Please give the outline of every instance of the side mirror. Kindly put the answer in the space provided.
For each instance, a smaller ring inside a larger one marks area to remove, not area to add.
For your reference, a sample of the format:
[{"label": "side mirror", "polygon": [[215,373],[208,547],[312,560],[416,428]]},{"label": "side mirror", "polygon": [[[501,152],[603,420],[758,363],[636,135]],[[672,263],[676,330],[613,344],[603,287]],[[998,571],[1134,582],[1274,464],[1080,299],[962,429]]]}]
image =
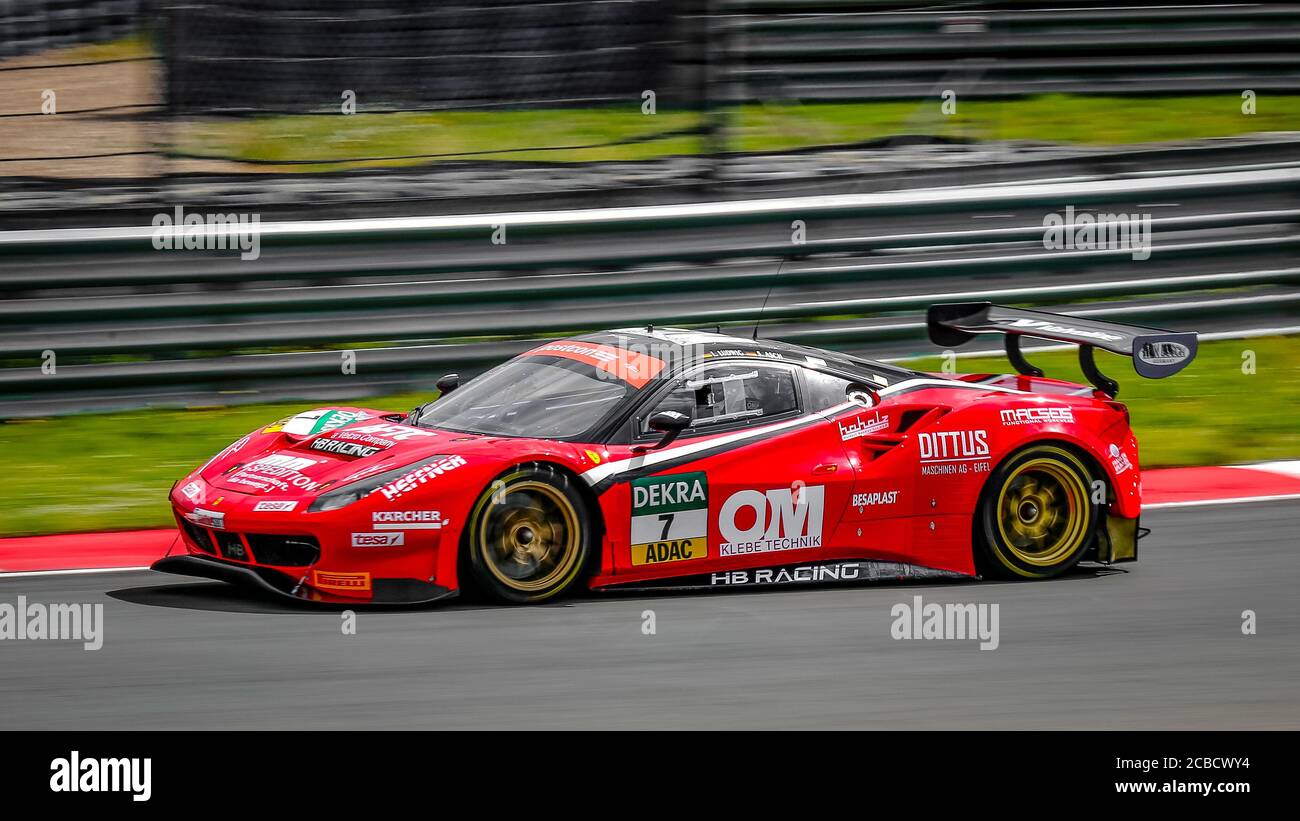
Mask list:
[{"label": "side mirror", "polygon": [[460,378],[458,374],[453,373],[444,375],[435,382],[435,386],[441,395],[445,395],[455,390],[460,385]]},{"label": "side mirror", "polygon": [[879,404],[880,398],[878,392],[873,388],[863,383],[855,382],[848,385],[846,389],[846,397],[850,401],[868,408],[873,407]]},{"label": "side mirror", "polygon": [[690,425],[690,417],[685,414],[675,411],[661,411],[653,414],[649,419],[647,424],[650,429],[664,434],[658,443],[652,446],[638,446],[632,449],[639,452],[661,449],[675,440],[682,431]]}]

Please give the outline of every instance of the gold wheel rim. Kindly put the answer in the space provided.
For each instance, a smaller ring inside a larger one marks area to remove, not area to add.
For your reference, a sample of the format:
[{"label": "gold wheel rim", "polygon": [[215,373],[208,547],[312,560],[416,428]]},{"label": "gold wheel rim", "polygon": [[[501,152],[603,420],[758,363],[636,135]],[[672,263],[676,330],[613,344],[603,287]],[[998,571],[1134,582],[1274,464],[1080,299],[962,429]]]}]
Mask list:
[{"label": "gold wheel rim", "polygon": [[1044,458],[1029,461],[1016,468],[1003,484],[997,504],[998,526],[1003,543],[1012,555],[1021,562],[1037,567],[1051,567],[1069,557],[1085,539],[1087,522],[1087,487],[1077,474],[1056,460]]},{"label": "gold wheel rim", "polygon": [[564,493],[546,482],[525,481],[508,486],[493,494],[476,531],[477,547],[486,567],[498,581],[517,592],[534,593],[546,590],[572,573],[577,566],[580,534],[577,511]]}]

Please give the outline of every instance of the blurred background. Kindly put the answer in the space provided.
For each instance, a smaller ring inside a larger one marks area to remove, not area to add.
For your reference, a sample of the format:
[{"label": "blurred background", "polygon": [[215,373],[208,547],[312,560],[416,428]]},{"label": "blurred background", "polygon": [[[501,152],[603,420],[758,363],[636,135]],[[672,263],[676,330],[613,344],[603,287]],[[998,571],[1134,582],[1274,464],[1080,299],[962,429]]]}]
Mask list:
[{"label": "blurred background", "polygon": [[[300,0],[168,3],[145,0],[0,0],[0,439],[9,469],[0,476],[0,535],[167,525],[166,491],[172,481],[243,432],[302,408],[334,402],[403,410],[432,397],[432,380],[447,371],[471,375],[547,337],[650,322],[750,334],[761,316],[761,335],[939,369],[921,319],[930,302],[975,298],[1204,333],[1200,359],[1177,379],[1140,383],[1123,360],[1107,361],[1133,411],[1147,465],[1235,463],[1300,455],[1298,370],[1300,202],[1300,4],[1082,5],[1068,10],[1037,2],[896,3],[874,0],[598,0],[553,3]],[[150,228],[177,210],[257,219],[263,231],[256,260],[229,249],[156,250]],[[1112,247],[1045,248],[1043,220],[1070,210],[1151,220],[1150,256]],[[1051,376],[1081,379],[1070,353],[1038,355]],[[1007,370],[1000,357],[959,358],[959,370]],[[608,208],[650,207],[632,219],[610,220]]]},{"label": "blurred background", "polygon": [[[1095,155],[1085,168],[1123,168],[1109,147],[1223,138],[1294,130],[1300,69],[1300,5],[1276,4],[1150,6],[1098,3],[1062,10],[1040,2],[911,4],[866,0],[595,0],[585,2],[432,4],[411,0],[250,0],[180,4],[142,0],[0,0],[0,169],[4,177],[4,227],[131,224],[183,198],[192,205],[264,209],[267,215],[311,215],[328,203],[332,215],[459,212],[471,207],[543,205],[708,196],[818,184],[818,190],[878,187],[863,175],[944,169],[952,176],[992,164]],[[1247,89],[1269,101],[1244,116],[1239,102]],[[340,116],[350,94],[353,115]]]}]

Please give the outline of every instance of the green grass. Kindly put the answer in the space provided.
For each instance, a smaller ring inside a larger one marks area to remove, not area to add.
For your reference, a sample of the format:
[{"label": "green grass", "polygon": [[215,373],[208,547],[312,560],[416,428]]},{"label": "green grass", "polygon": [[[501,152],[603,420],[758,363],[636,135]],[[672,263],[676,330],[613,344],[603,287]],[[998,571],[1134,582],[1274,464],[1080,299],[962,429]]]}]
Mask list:
[{"label": "green grass", "polygon": [[959,102],[955,115],[941,115],[938,102],[887,102],[750,107],[740,110],[735,121],[743,151],[782,149],[856,141],[900,134],[920,134],[977,140],[1025,140],[1096,145],[1116,145],[1231,136],[1248,133],[1300,129],[1300,96],[1278,96],[1260,100],[1256,115],[1242,115],[1240,96],[1226,94],[1176,97],[1094,97],[1071,95],[1048,95],[1010,100],[982,100]]},{"label": "green grass", "polygon": [[[6,454],[6,470],[0,473],[0,535],[161,526],[172,522],[165,499],[170,485],[226,445],[255,428],[316,405],[304,402],[186,410],[161,410],[74,416],[0,424],[0,450]],[[1300,406],[1300,336],[1205,343],[1193,365],[1173,378],[1156,381],[1137,378],[1126,359],[1104,355],[1100,366],[1121,382],[1120,398],[1129,405],[1141,444],[1143,466],[1222,464],[1300,457],[1300,428],[1294,413]],[[1072,352],[1050,352],[1031,356],[1049,375],[1083,381]],[[434,396],[430,393],[357,400],[356,404],[390,410],[406,410]],[[1010,369],[1002,358],[956,360],[962,372],[1004,372]],[[1256,353],[1257,374],[1242,374],[1242,353],[1247,349]],[[907,363],[923,370],[940,370],[936,358]]]},{"label": "green grass", "polygon": [[[1098,145],[1130,144],[1233,136],[1256,132],[1300,130],[1300,96],[1262,95],[1255,116],[1242,115],[1239,95],[1220,94],[1176,97],[1098,97],[1051,95],[1011,100],[960,101],[955,115],[941,115],[938,101],[746,105],[728,113],[728,149],[748,152],[785,150],[864,141],[903,134],[922,134],[972,140],[1021,140]],[[680,111],[643,115],[637,103],[622,107],[510,111],[365,114],[364,100],[359,113],[347,116],[275,116],[246,119],[179,123],[181,151],[271,161],[482,152],[598,144],[698,126],[699,114]],[[564,163],[642,159],[702,152],[702,137],[681,137],[599,148],[486,154],[475,158]],[[347,165],[265,165],[267,171],[328,171]],[[367,164],[371,166],[423,164],[434,160],[411,159]]]},{"label": "green grass", "polygon": [[[666,112],[647,117],[633,106],[628,109],[560,109],[519,111],[364,114],[329,116],[275,116],[233,121],[190,122],[181,124],[180,150],[191,153],[234,157],[249,160],[325,160],[350,157],[384,157],[433,154],[472,154],[448,159],[582,162],[604,160],[635,160],[698,152],[699,138],[688,136],[604,148],[532,151],[478,155],[484,151],[508,152],[513,149],[595,145],[694,127],[698,122],[695,114]],[[264,167],[268,171],[327,171],[345,168],[346,164],[276,165]],[[415,159],[365,163],[366,167],[417,165],[435,160]]]},{"label": "green grass", "polygon": [[[89,414],[34,420],[12,420],[0,425],[0,448],[6,448],[6,470],[0,473],[0,536],[107,529],[166,526],[172,522],[165,499],[172,484],[230,443],[259,427],[302,410],[332,404],[303,402],[182,410],[151,410],[106,414]],[[434,391],[424,394],[407,394],[367,400],[358,398],[357,404],[385,410],[405,411],[436,396]]]}]

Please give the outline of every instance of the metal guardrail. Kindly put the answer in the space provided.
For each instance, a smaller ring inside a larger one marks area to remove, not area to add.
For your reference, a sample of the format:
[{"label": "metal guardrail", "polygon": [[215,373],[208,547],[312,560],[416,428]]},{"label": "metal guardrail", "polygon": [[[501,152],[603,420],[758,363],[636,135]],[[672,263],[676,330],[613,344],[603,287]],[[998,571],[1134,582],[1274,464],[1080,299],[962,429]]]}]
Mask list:
[{"label": "metal guardrail", "polygon": [[720,0],[725,22],[720,27],[732,100],[796,99],[808,102],[935,97],[943,90],[954,90],[961,98],[1017,96],[1046,93],[1129,94],[1229,91],[1293,91],[1300,88],[1300,4],[1276,4],[1109,8],[985,8],[977,3],[933,9],[889,10],[870,2],[768,2],[764,0]]},{"label": "metal guardrail", "polygon": [[[459,309],[504,303],[533,303],[549,300],[587,301],[628,298],[651,293],[665,281],[661,273],[650,270],[617,274],[540,275],[516,279],[484,279],[443,282],[378,284],[364,288],[304,286],[242,291],[14,300],[0,305],[0,357],[17,354],[31,346],[16,347],[5,340],[4,328],[41,323],[47,330],[62,322],[84,328],[105,320],[238,316],[246,320],[258,315],[337,310],[407,309],[455,306]],[[1000,254],[963,259],[806,265],[788,272],[778,269],[715,271],[707,267],[673,274],[670,285],[674,293],[694,293],[778,285],[876,284],[906,277],[913,281],[948,276],[1062,270],[1085,263],[1095,268],[1128,261],[1132,252],[1123,249]],[[1152,257],[1161,260],[1230,256],[1239,258],[1265,252],[1293,252],[1300,248],[1300,237],[1290,236],[1160,244],[1152,249]],[[119,352],[175,348],[191,350],[239,345],[242,332],[234,328],[220,338],[167,339],[155,344],[128,340],[123,332],[113,332]],[[1209,218],[1195,221],[1205,229],[1274,222],[1300,219],[1300,210],[1243,215],[1234,214],[1220,224]],[[644,321],[708,322],[714,318],[678,311],[670,315],[659,312],[645,314]],[[338,330],[333,329],[277,340],[317,345],[337,338]],[[830,239],[814,247],[802,246],[800,254],[814,255],[842,245]],[[373,321],[375,338],[384,337],[384,319]],[[85,347],[85,352],[109,352],[107,342]],[[523,325],[501,330],[531,332],[549,329]],[[476,328],[471,320],[451,332],[469,334]],[[568,327],[569,318],[555,319],[555,327]],[[1153,228],[1169,228],[1168,223],[1153,221]],[[870,247],[888,247],[872,241]]]},{"label": "metal guardrail", "polygon": [[[405,338],[437,340],[484,336],[511,336],[564,333],[592,328],[592,322],[575,318],[575,314],[601,318],[606,326],[645,324],[697,325],[752,320],[757,313],[752,305],[728,307],[706,302],[699,304],[664,303],[650,292],[639,302],[608,305],[601,294],[589,294],[585,300],[568,300],[539,311],[504,310],[490,315],[469,311],[423,317],[376,315],[373,319],[306,322],[295,320],[278,322],[214,324],[174,332],[164,328],[124,330],[25,333],[14,339],[0,334],[0,359],[33,356],[46,349],[69,355],[137,355],[173,352],[226,351],[239,348],[341,345]],[[1067,285],[994,288],[961,292],[960,299],[951,291],[938,290],[920,294],[856,299],[848,298],[769,305],[762,314],[769,320],[923,311],[930,303],[965,300],[1044,304],[1118,297],[1299,283],[1300,267],[1206,275],[1093,281]]]},{"label": "metal guardrail", "polygon": [[[516,233],[597,231],[632,228],[669,229],[836,216],[867,217],[885,215],[968,212],[1008,205],[1024,207],[1083,201],[1099,204],[1174,193],[1184,196],[1208,197],[1223,194],[1293,190],[1300,182],[1300,167],[1290,165],[1239,171],[1102,180],[930,188],[904,191],[569,210],[514,212],[442,216],[280,222],[261,224],[254,229],[263,243],[299,244],[325,242],[391,241],[488,235],[501,225]],[[184,225],[167,228],[143,227],[19,230],[0,233],[0,253],[57,253],[65,251],[148,251],[155,236],[185,237]],[[225,225],[213,227],[212,236],[229,238],[245,230]]]},{"label": "metal guardrail", "polygon": [[[240,393],[258,393],[258,386],[284,388],[280,395],[338,395],[341,391],[354,398],[374,390],[366,380],[340,381],[338,350],[280,354],[254,354],[208,359],[145,361],[129,365],[79,365],[60,368],[58,381],[40,374],[36,368],[0,370],[1,416],[29,416],[27,403],[74,391],[113,390],[121,392],[115,406],[132,407],[147,403],[134,390],[170,388],[184,396],[208,390],[224,394],[226,403],[248,398]],[[355,350],[359,371],[391,389],[427,389],[432,377],[441,372],[484,369],[538,344],[533,339],[395,346]],[[1283,312],[1300,316],[1300,291],[1258,296],[1228,297],[1216,296],[1180,302],[1103,303],[1084,309],[1067,309],[1071,315],[1156,324],[1169,321],[1222,319],[1226,315],[1246,323],[1256,314]],[[855,350],[888,342],[904,340],[920,344],[926,339],[925,322],[919,319],[890,318],[877,322],[829,322],[789,329],[779,325],[763,325],[763,336],[823,347]],[[1007,293],[975,292],[960,295],[964,298],[1007,298]],[[753,317],[735,331],[748,335]],[[1298,282],[1296,269],[1285,272],[1288,280]],[[77,406],[64,403],[63,411]]]},{"label": "metal guardrail", "polygon": [[[13,297],[0,304],[0,417],[29,401],[113,390],[129,405],[134,390],[246,390],[273,383],[339,387],[339,347],[356,345],[359,370],[388,376],[387,385],[418,381],[432,369],[475,368],[529,345],[522,338],[630,324],[753,324],[762,299],[766,335],[836,347],[859,347],[887,340],[920,339],[924,325],[909,317],[936,300],[986,299],[1015,304],[1088,305],[1100,315],[1129,315],[1132,320],[1300,312],[1300,269],[1291,264],[1300,245],[1300,204],[1294,202],[1300,168],[1285,166],[1223,173],[1008,185],[617,209],[262,224],[262,239],[293,254],[251,262],[185,257],[150,251],[150,228],[8,232],[0,235],[0,287]],[[1041,210],[1174,201],[1193,212],[1154,217],[1150,259],[1138,264],[1129,249],[1049,251],[1042,248]],[[545,252],[519,250],[505,262],[484,232],[502,223],[542,238]],[[797,245],[787,240],[791,217],[850,232]],[[971,218],[999,208],[1014,210],[1019,222],[982,227]],[[897,231],[917,214],[944,227]],[[49,349],[59,356],[56,374],[43,373],[40,356]],[[435,272],[494,272],[493,276],[437,278]],[[598,260],[606,270],[572,270]],[[89,285],[111,291],[78,292]]]}]

